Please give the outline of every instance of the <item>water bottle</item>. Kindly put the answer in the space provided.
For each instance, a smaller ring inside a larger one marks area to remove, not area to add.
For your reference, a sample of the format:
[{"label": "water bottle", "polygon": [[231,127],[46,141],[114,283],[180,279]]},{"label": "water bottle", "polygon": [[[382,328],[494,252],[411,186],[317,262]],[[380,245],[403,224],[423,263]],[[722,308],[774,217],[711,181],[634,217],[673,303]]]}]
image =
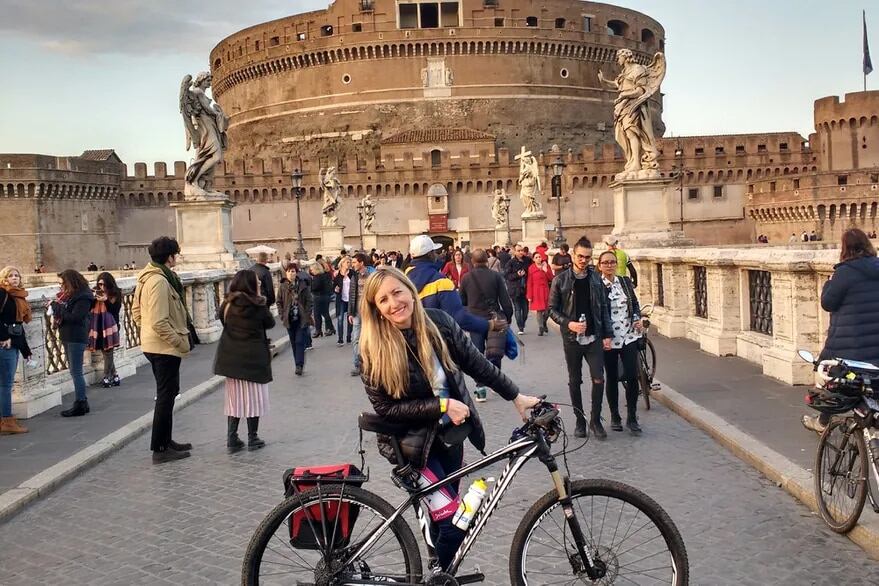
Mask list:
[{"label": "water bottle", "polygon": [[[584,328],[584,332],[577,335],[577,342],[582,345],[586,345],[586,334]],[[587,320],[585,314],[581,314],[579,318],[579,323],[586,325]]]},{"label": "water bottle", "polygon": [[472,483],[468,491],[462,500],[454,516],[452,521],[455,526],[462,530],[467,530],[482,502],[487,492],[487,480],[484,478],[479,478]]}]

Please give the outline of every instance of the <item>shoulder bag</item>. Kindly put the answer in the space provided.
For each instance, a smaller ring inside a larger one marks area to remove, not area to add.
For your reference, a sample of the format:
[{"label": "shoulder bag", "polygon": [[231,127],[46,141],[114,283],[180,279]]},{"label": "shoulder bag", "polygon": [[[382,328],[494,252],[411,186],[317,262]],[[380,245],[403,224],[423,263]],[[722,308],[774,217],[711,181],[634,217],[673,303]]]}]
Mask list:
[{"label": "shoulder bag", "polygon": [[[24,331],[23,324],[19,323],[13,323],[11,324],[5,324],[9,335],[12,336],[19,337],[24,335]],[[7,303],[10,295],[7,293],[2,304],[0,307],[0,314],[2,314],[2,311]]]}]

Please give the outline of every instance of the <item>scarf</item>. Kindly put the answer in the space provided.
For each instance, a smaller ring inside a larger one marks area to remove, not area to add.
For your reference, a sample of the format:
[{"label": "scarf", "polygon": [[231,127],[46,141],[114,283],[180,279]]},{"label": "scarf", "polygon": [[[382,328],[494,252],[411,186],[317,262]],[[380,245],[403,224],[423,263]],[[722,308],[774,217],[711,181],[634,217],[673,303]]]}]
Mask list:
[{"label": "scarf", "polygon": [[157,263],[151,260],[150,265],[161,270],[164,276],[171,286],[178,294],[183,305],[188,325],[191,323],[191,318],[188,309],[184,300],[184,288],[179,278],[167,265]]},{"label": "scarf", "polygon": [[27,290],[20,287],[3,286],[3,288],[9,297],[11,297],[15,304],[16,308],[16,322],[29,323],[32,318],[32,314],[30,306],[26,299],[28,294]]}]

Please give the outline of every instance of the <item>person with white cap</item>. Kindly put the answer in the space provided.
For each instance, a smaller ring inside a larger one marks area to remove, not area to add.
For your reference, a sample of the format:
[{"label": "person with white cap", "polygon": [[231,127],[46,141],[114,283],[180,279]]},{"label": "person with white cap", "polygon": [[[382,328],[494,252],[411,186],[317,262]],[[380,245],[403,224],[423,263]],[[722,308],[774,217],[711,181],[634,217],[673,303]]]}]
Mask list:
[{"label": "person with white cap", "polygon": [[440,309],[452,316],[462,329],[485,336],[490,331],[501,331],[507,326],[503,320],[488,320],[471,314],[464,306],[452,280],[441,273],[442,261],[437,258],[436,252],[443,245],[435,243],[428,235],[418,235],[411,240],[409,250],[412,260],[405,273],[415,286],[424,307]]},{"label": "person with white cap", "polygon": [[619,247],[619,239],[614,236],[610,235],[604,238],[609,251],[613,251],[617,259],[617,263],[616,276],[621,277],[629,277],[634,287],[637,287],[638,279],[635,267],[626,251]]}]

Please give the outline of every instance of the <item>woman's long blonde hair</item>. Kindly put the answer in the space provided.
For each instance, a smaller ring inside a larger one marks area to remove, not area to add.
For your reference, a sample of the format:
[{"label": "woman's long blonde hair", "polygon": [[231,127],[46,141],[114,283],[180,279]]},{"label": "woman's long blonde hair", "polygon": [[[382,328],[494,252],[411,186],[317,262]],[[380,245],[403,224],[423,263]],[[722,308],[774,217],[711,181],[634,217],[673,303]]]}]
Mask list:
[{"label": "woman's long blonde hair", "polygon": [[447,371],[453,372],[457,370],[450,357],[447,346],[435,324],[428,317],[412,282],[399,270],[390,266],[377,269],[366,281],[363,295],[358,309],[361,321],[360,349],[364,376],[371,386],[384,389],[392,398],[399,399],[405,396],[409,385],[408,353],[406,341],[401,331],[381,315],[375,301],[377,292],[385,279],[394,278],[410,291],[414,299],[412,321],[412,328],[417,344],[417,360],[428,381],[432,381],[434,374],[434,351]]}]

